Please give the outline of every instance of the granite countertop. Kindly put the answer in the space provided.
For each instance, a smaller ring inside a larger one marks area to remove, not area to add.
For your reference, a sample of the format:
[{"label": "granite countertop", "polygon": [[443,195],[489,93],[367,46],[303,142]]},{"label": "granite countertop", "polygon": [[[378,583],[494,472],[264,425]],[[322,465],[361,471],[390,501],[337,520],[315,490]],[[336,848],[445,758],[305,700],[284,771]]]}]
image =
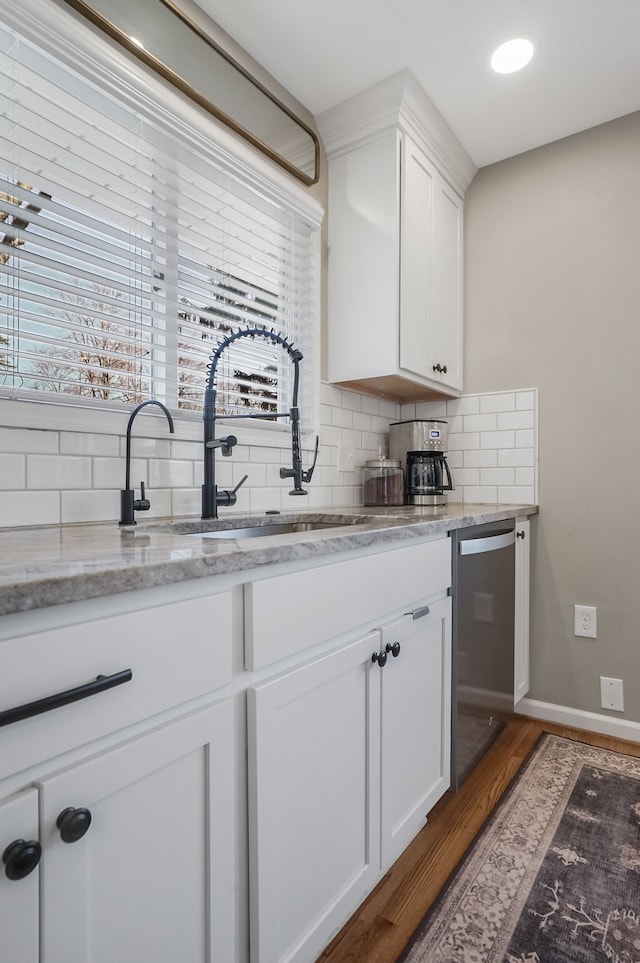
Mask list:
[{"label": "granite countertop", "polygon": [[[239,572],[282,562],[310,560],[350,550],[443,533],[468,526],[537,513],[537,505],[498,505],[453,503],[445,508],[338,508],[274,514],[225,514],[216,522],[202,522],[198,519],[149,519],[127,528],[119,528],[117,522],[5,529],[0,534],[3,551],[0,563],[0,614],[7,614],[220,574]],[[212,527],[225,528],[295,521],[336,522],[342,527],[254,538],[226,539],[203,538],[201,533]]]}]

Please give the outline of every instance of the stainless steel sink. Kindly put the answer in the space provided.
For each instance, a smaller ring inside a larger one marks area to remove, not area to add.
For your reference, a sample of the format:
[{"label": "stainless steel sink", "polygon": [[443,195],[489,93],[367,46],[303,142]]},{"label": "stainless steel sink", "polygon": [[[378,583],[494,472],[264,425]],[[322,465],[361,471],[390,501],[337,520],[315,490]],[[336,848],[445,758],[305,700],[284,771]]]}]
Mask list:
[{"label": "stainless steel sink", "polygon": [[277,535],[325,531],[361,531],[364,526],[375,526],[381,523],[380,519],[366,515],[328,515],[320,512],[301,516],[297,518],[274,516],[223,518],[215,520],[188,519],[177,521],[143,523],[138,526],[138,531],[144,530],[205,538],[229,540],[266,537]]},{"label": "stainless steel sink", "polygon": [[262,525],[200,532],[190,534],[203,538],[228,539],[238,539],[262,537],[274,535],[307,532],[345,527],[343,522],[302,522],[286,523],[269,523]]}]

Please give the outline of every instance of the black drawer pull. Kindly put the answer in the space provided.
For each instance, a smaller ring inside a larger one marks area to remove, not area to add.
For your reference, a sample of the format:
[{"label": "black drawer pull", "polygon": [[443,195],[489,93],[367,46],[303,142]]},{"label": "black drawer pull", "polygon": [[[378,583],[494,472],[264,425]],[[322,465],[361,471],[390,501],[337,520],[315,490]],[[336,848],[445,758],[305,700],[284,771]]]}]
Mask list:
[{"label": "black drawer pull", "polygon": [[132,680],[132,669],[126,669],[108,676],[98,675],[94,681],[17,707],[0,712],[0,727],[5,726],[86,698]]}]

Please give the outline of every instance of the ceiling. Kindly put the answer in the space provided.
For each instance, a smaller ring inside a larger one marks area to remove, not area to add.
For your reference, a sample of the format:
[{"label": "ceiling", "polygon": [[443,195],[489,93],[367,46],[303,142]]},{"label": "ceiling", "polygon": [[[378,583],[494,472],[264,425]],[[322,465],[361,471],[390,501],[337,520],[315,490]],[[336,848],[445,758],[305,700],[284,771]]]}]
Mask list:
[{"label": "ceiling", "polygon": [[[200,0],[199,5],[314,115],[404,68],[409,68],[478,167],[486,165],[640,109],[640,0],[389,0]],[[489,56],[498,44],[517,35],[533,40],[537,52],[529,66],[519,73],[499,76],[489,68]]]}]

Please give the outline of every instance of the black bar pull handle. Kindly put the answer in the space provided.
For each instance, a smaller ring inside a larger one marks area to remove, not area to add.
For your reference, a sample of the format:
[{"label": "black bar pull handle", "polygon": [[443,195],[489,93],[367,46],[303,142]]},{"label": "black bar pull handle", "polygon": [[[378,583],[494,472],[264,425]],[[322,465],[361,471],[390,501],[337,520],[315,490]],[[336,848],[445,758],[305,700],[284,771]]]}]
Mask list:
[{"label": "black bar pull handle", "polygon": [[17,707],[0,712],[0,727],[5,726],[86,698],[132,680],[132,669],[126,669],[108,676],[98,675],[94,681],[73,688]]}]

